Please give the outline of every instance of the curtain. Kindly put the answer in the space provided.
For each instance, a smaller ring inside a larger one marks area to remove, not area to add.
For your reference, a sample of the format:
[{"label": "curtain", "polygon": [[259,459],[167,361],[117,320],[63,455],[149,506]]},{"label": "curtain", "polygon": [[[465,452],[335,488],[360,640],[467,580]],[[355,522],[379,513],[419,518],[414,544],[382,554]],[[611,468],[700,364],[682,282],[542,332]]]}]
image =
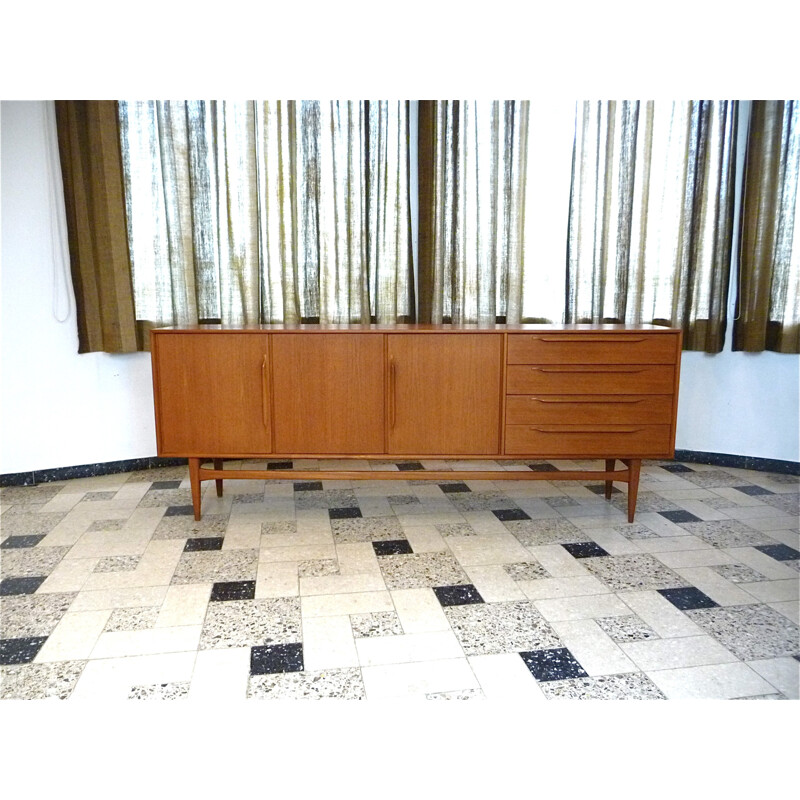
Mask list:
[{"label": "curtain", "polygon": [[684,348],[714,353],[723,350],[733,217],[735,162],[735,102],[614,102],[579,103],[577,111],[568,236],[566,322],[656,323],[684,328]]},{"label": "curtain", "polygon": [[64,193],[71,271],[77,311],[79,353],[102,351],[117,353],[136,352],[137,346],[133,291],[126,225],[122,161],[116,103],[112,101],[55,101],[57,135]]},{"label": "curtain", "polygon": [[733,350],[756,351],[768,350],[787,353],[800,353],[800,246],[794,236],[796,220],[800,219],[798,184],[800,169],[800,101],[753,101],[748,134],[740,234],[740,272],[733,346]]},{"label": "curtain", "polygon": [[206,321],[235,325],[282,322],[362,323],[407,321],[414,316],[408,185],[408,116],[406,103],[371,102],[190,102],[120,102],[120,115],[137,318],[147,325],[188,325]]},{"label": "curtain", "polygon": [[522,300],[524,208],[528,113],[528,102],[419,101],[419,249],[420,320],[424,322],[480,323],[520,322]]}]

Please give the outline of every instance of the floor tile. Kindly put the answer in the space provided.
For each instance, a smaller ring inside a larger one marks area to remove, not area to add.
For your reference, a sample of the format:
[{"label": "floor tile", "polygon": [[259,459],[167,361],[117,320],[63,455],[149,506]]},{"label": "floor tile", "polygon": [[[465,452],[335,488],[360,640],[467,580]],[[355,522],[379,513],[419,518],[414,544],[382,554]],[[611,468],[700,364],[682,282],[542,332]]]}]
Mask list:
[{"label": "floor tile", "polygon": [[523,661],[537,681],[543,682],[588,677],[580,664],[566,648],[554,648],[520,653]]},{"label": "floor tile", "polygon": [[774,694],[775,687],[759,675],[748,665],[739,662],[705,666],[657,670],[646,673],[655,685],[670,699],[683,700],[703,699],[722,700]]},{"label": "floor tile", "polygon": [[303,643],[294,642],[294,643],[258,646],[251,648],[251,658],[250,669],[251,675],[261,675],[277,673],[298,672],[303,670]]}]

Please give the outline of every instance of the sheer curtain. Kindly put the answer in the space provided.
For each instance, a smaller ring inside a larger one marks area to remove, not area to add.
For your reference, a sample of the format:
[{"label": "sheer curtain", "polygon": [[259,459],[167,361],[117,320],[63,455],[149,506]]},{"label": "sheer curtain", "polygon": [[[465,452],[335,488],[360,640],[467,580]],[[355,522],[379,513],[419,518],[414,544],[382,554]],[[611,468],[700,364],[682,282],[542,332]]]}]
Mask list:
[{"label": "sheer curtain", "polygon": [[737,316],[734,326],[733,350],[757,351],[768,350],[787,353],[800,353],[800,243],[794,233],[800,217],[798,185],[800,170],[800,101],[753,101],[748,136],[741,221],[739,293],[737,299]]},{"label": "sheer curtain", "polygon": [[498,319],[518,323],[521,313],[523,274],[523,244],[528,111],[528,102],[419,101],[419,163],[420,319],[425,322],[493,323]]},{"label": "sheer curtain", "polygon": [[137,318],[149,325],[182,325],[211,320],[236,325],[276,322],[393,322],[414,317],[408,188],[408,110],[405,102],[250,102],[194,101],[186,102],[119,102]]},{"label": "sheer curtain", "polygon": [[726,301],[730,264],[735,166],[735,102],[618,102],[580,103],[577,111],[567,257],[567,322],[655,323],[683,327],[685,348],[719,353],[724,343]]}]

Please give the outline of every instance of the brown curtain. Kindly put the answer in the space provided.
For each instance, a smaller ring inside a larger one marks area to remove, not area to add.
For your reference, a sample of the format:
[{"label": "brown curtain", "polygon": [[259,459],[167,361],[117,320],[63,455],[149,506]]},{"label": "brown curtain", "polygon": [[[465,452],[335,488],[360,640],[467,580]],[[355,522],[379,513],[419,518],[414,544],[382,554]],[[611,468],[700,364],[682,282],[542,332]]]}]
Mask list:
[{"label": "brown curtain", "polygon": [[76,299],[80,353],[100,351],[119,353],[133,352],[138,350],[130,259],[128,243],[121,153],[116,101],[55,101],[58,142],[64,191],[72,279]]},{"label": "brown curtain", "polygon": [[684,348],[715,353],[723,350],[730,265],[735,171],[736,102],[610,102],[579,103],[577,114],[567,256],[567,322],[654,323],[684,328]]},{"label": "brown curtain", "polygon": [[788,353],[800,353],[800,244],[794,235],[798,212],[798,174],[800,170],[800,101],[753,101],[748,136],[740,235],[740,269],[733,349],[754,352],[766,350]]},{"label": "brown curtain", "polygon": [[421,322],[490,323],[497,321],[520,322],[523,284],[523,242],[528,113],[528,102],[419,101],[419,272],[420,318]]}]

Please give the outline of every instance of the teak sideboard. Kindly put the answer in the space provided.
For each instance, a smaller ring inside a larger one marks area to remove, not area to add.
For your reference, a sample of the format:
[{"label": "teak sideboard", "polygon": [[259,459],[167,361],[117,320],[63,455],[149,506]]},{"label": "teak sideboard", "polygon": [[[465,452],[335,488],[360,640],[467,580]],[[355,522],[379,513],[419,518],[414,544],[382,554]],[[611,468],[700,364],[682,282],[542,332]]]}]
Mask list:
[{"label": "teak sideboard", "polygon": [[[674,451],[682,335],[679,329],[651,326],[591,325],[519,325],[471,326],[402,324],[394,325],[265,325],[235,329],[216,325],[152,330],[151,342],[158,455],[188,458],[195,520],[201,517],[201,481],[214,480],[221,497],[224,479],[320,479],[536,480],[604,480],[607,500],[614,481],[628,483],[627,518],[633,522],[642,459],[672,459]],[[555,470],[548,467],[522,470],[310,470],[281,468],[280,460],[320,459],[439,460],[605,460],[605,470]],[[223,469],[223,459],[270,459],[269,469]]]}]

